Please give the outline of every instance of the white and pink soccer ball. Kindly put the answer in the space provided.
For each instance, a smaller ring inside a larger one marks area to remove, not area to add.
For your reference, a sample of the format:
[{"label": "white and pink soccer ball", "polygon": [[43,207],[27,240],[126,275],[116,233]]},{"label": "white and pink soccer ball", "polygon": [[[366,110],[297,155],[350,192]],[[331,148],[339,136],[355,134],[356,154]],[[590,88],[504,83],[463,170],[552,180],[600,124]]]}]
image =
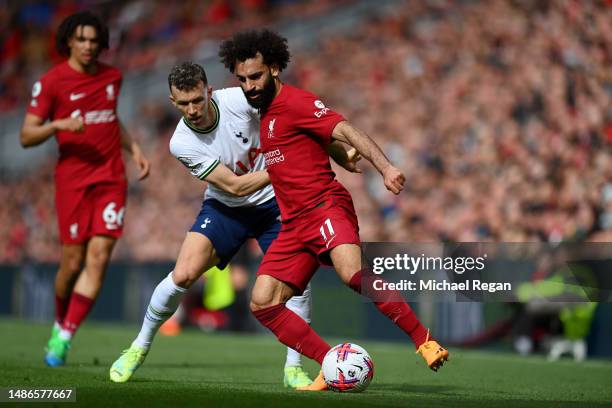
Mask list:
[{"label": "white and pink soccer ball", "polygon": [[338,392],[362,392],[369,386],[374,374],[374,366],[371,358],[364,348],[352,343],[342,343],[332,348],[325,356],[322,365],[323,376],[328,387],[332,390]]}]

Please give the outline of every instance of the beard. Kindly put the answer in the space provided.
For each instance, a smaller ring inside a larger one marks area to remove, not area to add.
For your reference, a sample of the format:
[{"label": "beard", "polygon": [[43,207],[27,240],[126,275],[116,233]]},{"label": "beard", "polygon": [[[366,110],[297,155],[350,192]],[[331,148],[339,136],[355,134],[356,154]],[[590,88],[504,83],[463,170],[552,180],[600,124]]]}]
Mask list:
[{"label": "beard", "polygon": [[[257,90],[255,89],[248,92],[243,91],[248,102],[251,106],[257,109],[262,113],[265,112],[272,102],[275,96],[276,89],[273,77],[269,75],[261,90]],[[259,96],[255,99],[250,99],[255,96]]]}]

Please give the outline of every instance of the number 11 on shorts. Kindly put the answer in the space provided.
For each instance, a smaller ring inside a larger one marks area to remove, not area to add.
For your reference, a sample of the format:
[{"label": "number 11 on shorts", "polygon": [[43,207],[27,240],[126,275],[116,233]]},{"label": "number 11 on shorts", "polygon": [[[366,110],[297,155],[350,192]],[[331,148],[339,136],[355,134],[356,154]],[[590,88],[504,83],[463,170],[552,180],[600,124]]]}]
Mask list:
[{"label": "number 11 on shorts", "polygon": [[[334,237],[335,239],[335,232],[332,226],[331,222],[329,218],[327,218],[324,222],[322,226],[320,228],[320,232],[326,244],[327,244],[332,241]],[[329,242],[328,239],[328,235],[326,234],[325,227],[327,227],[327,231],[329,235]]]}]

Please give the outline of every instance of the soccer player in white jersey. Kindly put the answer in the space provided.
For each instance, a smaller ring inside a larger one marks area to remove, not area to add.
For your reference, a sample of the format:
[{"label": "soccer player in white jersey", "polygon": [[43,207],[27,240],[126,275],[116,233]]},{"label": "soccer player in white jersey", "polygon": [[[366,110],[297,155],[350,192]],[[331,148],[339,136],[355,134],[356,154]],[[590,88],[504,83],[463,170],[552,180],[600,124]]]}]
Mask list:
[{"label": "soccer player in white jersey", "polygon": [[[139,334],[128,349],[110,367],[110,379],[115,382],[126,382],[144,361],[158,328],[175,312],[185,292],[206,271],[215,265],[223,269],[248,238],[256,238],[264,253],[280,231],[280,214],[265,166],[265,161],[260,149],[258,112],[248,104],[240,87],[211,91],[204,70],[199,64],[187,62],[173,68],[169,76],[170,100],[183,115],[170,141],[170,152],[189,169],[192,175],[209,183],[202,208],[182,245],[174,270],[154,290]],[[301,367],[301,355],[292,349],[288,349],[284,380],[285,386],[295,388],[310,384],[311,380]],[[287,306],[309,323],[311,302],[309,288],[300,296],[295,296],[287,302]],[[340,148],[329,149],[333,159],[350,171],[358,171],[355,165],[358,158]]]}]

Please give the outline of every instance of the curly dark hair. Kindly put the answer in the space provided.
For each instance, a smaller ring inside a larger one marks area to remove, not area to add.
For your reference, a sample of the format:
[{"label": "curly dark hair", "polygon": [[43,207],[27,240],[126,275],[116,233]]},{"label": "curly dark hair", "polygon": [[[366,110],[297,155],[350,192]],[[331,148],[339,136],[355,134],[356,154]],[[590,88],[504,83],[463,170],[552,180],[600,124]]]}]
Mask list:
[{"label": "curly dark hair", "polygon": [[109,31],[105,24],[95,15],[88,11],[73,14],[64,19],[60,25],[56,37],[56,48],[59,54],[63,56],[70,56],[70,50],[68,45],[69,39],[73,36],[75,31],[78,26],[91,26],[95,28],[98,38],[100,49],[101,51],[109,48]]},{"label": "curly dark hair", "polygon": [[175,66],[172,68],[168,77],[168,84],[171,91],[173,86],[179,90],[186,91],[194,89],[201,80],[206,87],[208,83],[207,78],[204,68],[201,65],[188,61]]},{"label": "curly dark hair", "polygon": [[236,61],[245,61],[246,59],[255,58],[258,52],[263,56],[263,63],[269,66],[277,65],[280,71],[286,68],[290,59],[290,54],[287,43],[287,39],[274,32],[266,29],[256,30],[246,31],[235,34],[232,38],[225,41],[221,44],[219,54],[222,63],[233,73],[235,69]]}]

